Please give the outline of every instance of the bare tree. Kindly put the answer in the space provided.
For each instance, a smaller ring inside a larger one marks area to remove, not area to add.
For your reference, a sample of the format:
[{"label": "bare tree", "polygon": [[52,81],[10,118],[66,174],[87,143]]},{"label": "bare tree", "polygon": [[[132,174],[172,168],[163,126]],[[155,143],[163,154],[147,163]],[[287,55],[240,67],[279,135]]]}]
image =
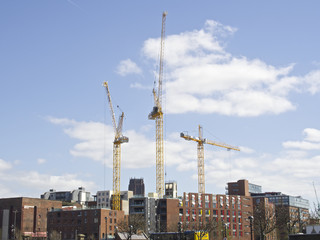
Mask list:
[{"label": "bare tree", "polygon": [[201,240],[208,234],[213,234],[214,230],[216,230],[218,226],[218,223],[212,218],[206,221],[202,222],[203,221],[199,221],[197,225],[196,223],[193,228],[198,239]]},{"label": "bare tree", "polygon": [[90,240],[97,240],[94,235],[95,234],[90,234],[87,239]]},{"label": "bare tree", "polygon": [[289,206],[281,205],[276,207],[277,228],[279,232],[280,236],[285,236],[299,232],[302,232],[304,227],[306,224],[306,222],[301,215],[301,209],[299,208],[290,208]]},{"label": "bare tree", "polygon": [[118,223],[118,231],[120,232],[124,232],[129,233],[131,230],[132,234],[136,234],[142,231],[144,232],[146,227],[146,222],[143,214],[132,214],[130,215],[129,215],[127,220],[124,220]]},{"label": "bare tree", "polygon": [[264,240],[266,235],[276,230],[276,212],[273,204],[265,204],[264,200],[259,202],[259,203],[255,205],[254,210],[254,231],[257,239]]},{"label": "bare tree", "polygon": [[61,234],[57,231],[53,230],[55,231],[50,232],[49,235],[49,239],[52,240],[61,240]]}]

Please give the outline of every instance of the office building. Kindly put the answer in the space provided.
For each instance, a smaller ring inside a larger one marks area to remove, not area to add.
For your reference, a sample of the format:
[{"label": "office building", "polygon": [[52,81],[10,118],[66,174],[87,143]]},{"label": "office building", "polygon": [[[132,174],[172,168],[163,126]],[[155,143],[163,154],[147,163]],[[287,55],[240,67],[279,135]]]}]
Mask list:
[{"label": "office building", "polygon": [[129,182],[128,190],[133,192],[133,195],[136,196],[140,196],[144,197],[145,195],[145,190],[144,179],[142,178],[131,178]]},{"label": "office building", "polygon": [[51,189],[47,192],[41,195],[41,199],[54,200],[56,200],[64,202],[74,202],[84,205],[89,201],[90,201],[94,198],[92,198],[90,192],[86,192],[84,187],[79,187],[78,189],[71,191],[57,191],[53,189]]}]

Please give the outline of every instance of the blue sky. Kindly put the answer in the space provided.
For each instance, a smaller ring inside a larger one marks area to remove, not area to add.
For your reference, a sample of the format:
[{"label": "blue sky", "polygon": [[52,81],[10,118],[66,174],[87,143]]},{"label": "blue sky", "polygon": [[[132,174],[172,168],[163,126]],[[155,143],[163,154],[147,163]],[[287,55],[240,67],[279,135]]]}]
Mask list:
[{"label": "blue sky", "polygon": [[47,0],[11,1],[0,1],[0,84],[0,197],[26,196],[35,197],[52,188],[59,190],[70,190],[83,186],[93,194],[99,190],[112,188],[112,144],[114,135],[105,91],[101,84],[108,80],[116,116],[125,111],[124,134],[129,137],[129,144],[122,144],[121,189],[126,190],[131,177],[144,177],[147,192],[155,192],[155,123],[147,118],[153,106],[152,88],[158,72],[162,12],[167,10],[164,75],[165,144],[166,180],[177,180],[179,194],[197,191],[197,150],[195,142],[188,142],[178,136],[180,132],[187,131],[191,135],[197,135],[198,123],[203,126],[205,138],[241,147],[241,152],[230,152],[209,145],[205,145],[206,191],[212,193],[223,193],[227,182],[245,178],[251,182],[262,186],[264,191],[280,191],[287,194],[299,195],[310,200],[312,207],[315,196],[312,183],[320,190],[320,133],[319,118],[320,66],[319,3],[315,1],[269,1],[265,2],[247,1],[124,1]]}]

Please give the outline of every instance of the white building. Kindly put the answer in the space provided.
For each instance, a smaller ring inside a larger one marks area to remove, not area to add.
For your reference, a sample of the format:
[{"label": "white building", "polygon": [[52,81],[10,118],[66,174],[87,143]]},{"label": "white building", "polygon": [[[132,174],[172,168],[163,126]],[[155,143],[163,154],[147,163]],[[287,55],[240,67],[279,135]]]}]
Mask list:
[{"label": "white building", "polygon": [[[96,197],[97,203],[97,207],[100,208],[111,208],[112,204],[111,200],[112,200],[113,191],[109,190],[104,190],[106,191],[98,191]],[[129,199],[133,197],[133,191],[122,191],[120,192],[121,204],[122,209],[127,215],[129,212]]]}]

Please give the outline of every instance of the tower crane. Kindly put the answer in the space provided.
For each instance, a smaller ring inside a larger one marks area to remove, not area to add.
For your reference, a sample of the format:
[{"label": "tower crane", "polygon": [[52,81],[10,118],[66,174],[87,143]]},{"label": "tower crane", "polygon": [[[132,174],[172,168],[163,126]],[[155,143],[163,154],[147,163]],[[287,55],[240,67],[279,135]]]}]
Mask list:
[{"label": "tower crane", "polygon": [[165,24],[167,12],[163,12],[162,17],[161,43],[160,46],[160,61],[158,81],[158,87],[157,92],[153,88],[154,106],[152,112],[147,116],[151,120],[155,120],[156,124],[156,191],[159,197],[162,198],[164,194],[164,157],[163,134],[163,122],[162,99],[162,92],[163,70],[164,51],[165,31]]},{"label": "tower crane", "polygon": [[198,128],[198,132],[199,136],[198,137],[194,137],[183,133],[180,133],[180,137],[184,138],[186,140],[190,141],[190,140],[194,141],[198,143],[197,147],[198,163],[198,192],[201,193],[205,193],[205,178],[204,157],[204,144],[208,144],[228,149],[229,150],[234,150],[239,151],[241,150],[237,147],[233,146],[227,144],[209,140],[205,138],[203,138],[202,133],[202,128],[199,124]]},{"label": "tower crane", "polygon": [[317,216],[320,216],[320,205],[317,193],[314,182],[313,181],[313,186],[314,190],[317,203],[317,207],[315,204],[314,202],[315,208],[315,209]]},{"label": "tower crane", "polygon": [[128,137],[123,136],[122,133],[123,120],[124,116],[124,112],[123,111],[119,118],[118,125],[116,123],[115,115],[112,104],[111,97],[108,85],[108,82],[104,82],[103,85],[105,87],[108,99],[111,114],[114,132],[115,136],[113,144],[113,190],[112,209],[115,210],[120,210],[120,180],[121,158],[121,145],[122,143],[126,143],[129,141]]}]

